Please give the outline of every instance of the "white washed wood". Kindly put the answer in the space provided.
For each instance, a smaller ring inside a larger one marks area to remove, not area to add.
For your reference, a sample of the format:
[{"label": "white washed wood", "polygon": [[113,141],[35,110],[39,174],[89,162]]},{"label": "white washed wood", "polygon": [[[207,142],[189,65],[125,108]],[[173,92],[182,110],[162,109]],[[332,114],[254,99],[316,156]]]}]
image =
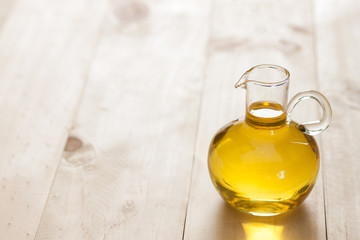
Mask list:
[{"label": "white washed wood", "polygon": [[[285,216],[262,218],[251,217],[237,212],[226,206],[212,185],[207,168],[207,152],[210,141],[214,133],[224,124],[239,117],[244,112],[245,102],[243,90],[236,90],[232,87],[240,75],[251,66],[262,63],[272,63],[281,65],[289,69],[292,75],[290,86],[290,96],[299,91],[313,89],[317,87],[315,76],[315,63],[313,45],[311,6],[311,1],[264,1],[260,2],[250,1],[223,1],[217,0],[213,9],[212,25],[209,46],[209,61],[206,73],[207,78],[204,90],[195,156],[190,198],[185,229],[185,239],[199,240],[242,239],[326,239],[323,199],[323,188],[321,171],[314,189],[302,207],[292,214]],[[299,108],[300,113],[311,119],[316,118],[316,109],[306,110]]]},{"label": "white washed wood", "polygon": [[359,157],[360,128],[359,124],[360,118],[360,109],[359,105],[360,99],[360,34],[359,23],[360,3],[354,0],[338,1],[332,0],[328,1],[317,0],[315,5],[318,69],[318,76],[320,83],[320,88],[327,96],[333,108],[333,122],[322,138],[322,147],[324,151],[323,164],[325,171],[325,194],[327,227],[329,240],[346,239],[355,240],[360,239],[360,164]]},{"label": "white washed wood", "polygon": [[7,17],[11,14],[13,7],[17,1],[18,0],[0,0],[0,31],[3,25],[6,21]]},{"label": "white washed wood", "polygon": [[97,35],[105,4],[100,1],[89,4],[86,0],[68,1],[19,0],[14,2],[13,10],[2,27],[0,38],[0,132],[0,240],[34,239],[35,235],[50,189],[73,116],[76,107],[82,90],[86,70]]},{"label": "white washed wood", "polygon": [[104,29],[89,75],[89,80],[84,96],[72,133],[78,140],[74,140],[66,146],[73,151],[64,153],[39,229],[36,239],[181,239],[182,235],[189,188],[193,154],[200,99],[202,88],[208,26],[209,5],[207,0],[163,1],[136,2],[130,1],[114,2],[107,13]]}]

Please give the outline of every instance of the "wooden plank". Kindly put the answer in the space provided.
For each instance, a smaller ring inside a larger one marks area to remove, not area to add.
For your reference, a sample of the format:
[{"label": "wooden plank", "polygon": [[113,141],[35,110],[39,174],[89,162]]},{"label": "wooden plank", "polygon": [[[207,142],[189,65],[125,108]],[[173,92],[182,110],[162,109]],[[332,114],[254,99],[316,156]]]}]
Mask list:
[{"label": "wooden plank", "polygon": [[[185,239],[207,240],[230,239],[245,239],[249,240],[262,239],[326,239],[323,198],[322,177],[320,172],[315,188],[302,206],[296,211],[290,214],[281,216],[264,218],[254,217],[239,213],[228,207],[216,192],[210,180],[207,167],[207,152],[211,138],[220,127],[245,113],[245,92],[232,88],[240,75],[254,65],[262,63],[274,63],[288,68],[292,75],[290,86],[290,97],[297,92],[304,90],[316,89],[315,64],[313,45],[311,6],[311,1],[264,1],[260,2],[241,0],[243,1],[219,0],[215,2],[210,38],[209,52],[209,61],[206,73],[207,78],[204,91],[196,148],[191,190],[185,229]],[[299,107],[297,115],[303,115],[307,118],[316,118],[316,109],[307,110]]]},{"label": "wooden plank", "polygon": [[90,71],[89,80],[82,103],[69,140],[42,219],[36,239],[182,239],[186,206],[190,182],[190,175],[202,86],[208,26],[209,5],[207,0],[192,0],[176,1],[161,0],[157,1],[137,2],[130,1],[114,2],[109,9],[99,47]]},{"label": "wooden plank", "polygon": [[360,163],[358,157],[358,151],[360,127],[358,123],[360,119],[360,109],[358,105],[360,101],[360,83],[359,79],[360,59],[360,48],[359,44],[360,39],[359,20],[360,5],[358,1],[329,1],[317,0],[315,5],[318,66],[318,76],[321,90],[325,92],[333,108],[333,122],[322,138],[322,147],[324,151],[325,186],[326,218],[329,240],[342,239],[360,239]]},{"label": "wooden plank", "polygon": [[85,75],[98,33],[106,2],[102,1],[94,1],[90,3],[86,0],[73,1],[19,0],[3,26],[0,38],[0,130],[0,236],[1,240],[34,239],[50,189],[76,108],[84,85]]}]

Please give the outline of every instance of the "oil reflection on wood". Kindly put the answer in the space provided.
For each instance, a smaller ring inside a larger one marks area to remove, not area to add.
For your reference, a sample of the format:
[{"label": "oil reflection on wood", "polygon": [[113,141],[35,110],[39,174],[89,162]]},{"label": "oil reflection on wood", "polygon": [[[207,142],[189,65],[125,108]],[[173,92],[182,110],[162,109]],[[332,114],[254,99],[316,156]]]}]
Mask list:
[{"label": "oil reflection on wood", "polygon": [[[243,240],[262,240],[266,239],[277,240],[301,240],[303,239],[312,240],[322,239],[317,237],[316,234],[318,225],[314,224],[314,219],[312,214],[305,204],[292,212],[281,215],[269,217],[258,217],[239,212],[233,209],[225,203],[219,203],[217,223],[214,240],[230,239]],[[230,223],[228,219],[232,219]]]}]

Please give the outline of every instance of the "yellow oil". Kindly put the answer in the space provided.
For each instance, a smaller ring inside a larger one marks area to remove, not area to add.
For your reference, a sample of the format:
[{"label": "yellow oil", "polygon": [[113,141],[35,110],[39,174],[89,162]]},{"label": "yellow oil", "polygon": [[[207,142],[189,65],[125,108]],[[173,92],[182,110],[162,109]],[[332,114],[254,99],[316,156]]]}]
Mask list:
[{"label": "yellow oil", "polygon": [[316,142],[312,136],[306,135],[301,131],[301,127],[293,122],[286,124],[286,114],[283,110],[281,105],[269,102],[256,102],[249,107],[244,121],[235,120],[218,131],[211,142],[208,159],[209,172],[214,185],[220,194],[230,205],[239,210],[255,215],[267,216],[280,214],[291,210],[298,206],[309,194],[315,182],[319,167],[319,154]]}]

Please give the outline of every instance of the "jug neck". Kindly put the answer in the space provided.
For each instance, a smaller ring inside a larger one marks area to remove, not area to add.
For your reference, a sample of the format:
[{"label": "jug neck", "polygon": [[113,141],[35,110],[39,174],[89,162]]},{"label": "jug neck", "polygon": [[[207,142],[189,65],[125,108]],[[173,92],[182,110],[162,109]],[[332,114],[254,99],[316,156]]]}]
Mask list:
[{"label": "jug neck", "polygon": [[235,86],[246,89],[246,117],[245,119],[248,124],[256,126],[271,127],[282,126],[286,124],[286,112],[288,97],[289,78],[290,74],[286,69],[276,65],[262,64],[263,65],[258,65],[245,72]]}]

